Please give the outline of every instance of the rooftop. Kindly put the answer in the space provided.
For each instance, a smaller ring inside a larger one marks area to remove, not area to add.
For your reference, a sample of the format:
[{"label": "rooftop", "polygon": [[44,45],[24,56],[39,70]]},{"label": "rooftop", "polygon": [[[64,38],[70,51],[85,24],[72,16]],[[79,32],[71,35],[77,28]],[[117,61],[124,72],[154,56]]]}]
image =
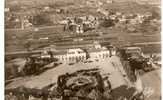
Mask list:
[{"label": "rooftop", "polygon": [[61,50],[63,51],[59,51],[53,52],[53,55],[63,55],[67,54],[67,51],[65,50]]},{"label": "rooftop", "polygon": [[90,53],[93,52],[99,52],[103,51],[107,51],[109,50],[105,48],[101,48],[95,49],[97,48],[91,48],[93,49],[89,49],[86,51]]}]

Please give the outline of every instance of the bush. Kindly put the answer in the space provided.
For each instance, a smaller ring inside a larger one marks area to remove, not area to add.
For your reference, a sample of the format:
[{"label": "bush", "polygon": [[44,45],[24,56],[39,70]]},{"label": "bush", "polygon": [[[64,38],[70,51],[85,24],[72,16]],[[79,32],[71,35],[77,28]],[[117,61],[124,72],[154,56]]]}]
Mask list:
[{"label": "bush", "polygon": [[113,20],[109,19],[106,19],[102,21],[100,25],[100,26],[105,27],[111,27],[115,25]]},{"label": "bush", "polygon": [[35,16],[34,16],[33,20],[34,20],[33,24],[36,25],[44,25],[48,24],[51,25],[53,23],[49,20],[51,19],[45,14],[40,14]]}]

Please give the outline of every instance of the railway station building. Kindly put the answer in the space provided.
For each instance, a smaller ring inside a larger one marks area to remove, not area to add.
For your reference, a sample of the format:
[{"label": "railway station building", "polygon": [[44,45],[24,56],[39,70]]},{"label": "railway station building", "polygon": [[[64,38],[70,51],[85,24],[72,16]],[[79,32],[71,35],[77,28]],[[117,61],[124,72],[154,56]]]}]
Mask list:
[{"label": "railway station building", "polygon": [[87,51],[91,59],[105,59],[110,57],[114,55],[116,55],[116,50],[113,48],[109,48],[109,49],[105,47],[103,47],[98,43],[94,43],[93,46],[94,44],[93,48],[88,49]]},{"label": "railway station building", "polygon": [[89,49],[88,51],[90,58],[95,59],[103,59],[111,57],[110,56],[110,51],[108,49],[104,48],[99,48],[97,49]]},{"label": "railway station building", "polygon": [[85,52],[81,49],[79,48],[75,48],[77,49],[70,49],[60,52],[62,51],[53,53],[54,57],[59,59],[59,60],[67,62],[76,62],[86,60],[86,52]]}]

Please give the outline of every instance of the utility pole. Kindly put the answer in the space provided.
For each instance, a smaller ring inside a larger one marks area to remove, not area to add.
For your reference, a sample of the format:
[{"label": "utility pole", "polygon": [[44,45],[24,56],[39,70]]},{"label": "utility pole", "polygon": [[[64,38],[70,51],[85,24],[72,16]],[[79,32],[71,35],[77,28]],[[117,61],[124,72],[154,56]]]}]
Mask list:
[{"label": "utility pole", "polygon": [[23,31],[24,27],[24,16],[20,15],[21,23],[21,28]]}]

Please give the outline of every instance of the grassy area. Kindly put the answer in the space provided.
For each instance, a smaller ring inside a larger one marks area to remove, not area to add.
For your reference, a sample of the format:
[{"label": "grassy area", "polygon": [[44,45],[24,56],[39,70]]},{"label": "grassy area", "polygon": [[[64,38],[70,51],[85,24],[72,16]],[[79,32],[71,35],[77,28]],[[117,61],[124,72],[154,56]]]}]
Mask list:
[{"label": "grassy area", "polygon": [[143,4],[139,4],[132,1],[128,1],[130,2],[116,3],[108,4],[104,5],[104,8],[109,9],[111,9],[126,13],[137,13],[144,14],[146,12],[155,10],[156,11],[161,12],[159,11],[161,10],[156,7],[146,4],[145,5]]}]

